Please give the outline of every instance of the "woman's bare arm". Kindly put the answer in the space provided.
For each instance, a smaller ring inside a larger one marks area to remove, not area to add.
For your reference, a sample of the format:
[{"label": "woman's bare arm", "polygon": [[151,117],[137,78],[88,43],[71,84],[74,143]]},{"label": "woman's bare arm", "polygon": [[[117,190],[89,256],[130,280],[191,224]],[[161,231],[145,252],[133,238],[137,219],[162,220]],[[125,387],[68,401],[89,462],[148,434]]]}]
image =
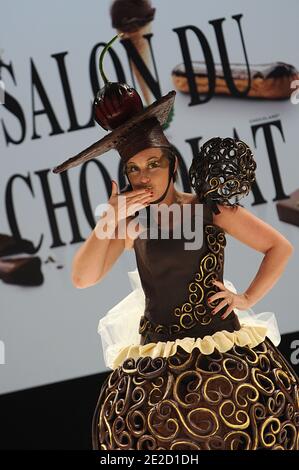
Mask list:
[{"label": "woman's bare arm", "polygon": [[[74,256],[72,267],[72,281],[74,286],[78,288],[86,288],[100,282],[120,256],[124,250],[126,245],[126,239],[122,238],[100,238],[95,234],[106,227],[106,222],[102,216],[88,238]],[[114,231],[114,236],[116,236],[116,231]]]},{"label": "woman's bare arm", "polygon": [[100,218],[97,223],[94,229],[75,255],[73,260],[72,269],[72,282],[75,287],[80,288],[84,288],[89,287],[101,281],[112,267],[124,250],[132,248],[132,241],[128,235],[127,230],[127,226],[133,217],[132,214],[149,203],[149,193],[145,189],[128,191],[120,196],[117,190],[117,184],[113,181],[112,188],[112,193],[109,200],[111,211]]},{"label": "woman's bare arm", "polygon": [[251,212],[240,206],[235,209],[225,206],[217,205],[221,213],[213,216],[215,224],[221,227],[225,232],[252,248],[264,254],[264,257],[257,273],[244,295],[248,298],[250,306],[252,306],[265,296],[279,279],[283,272],[289,259],[293,253],[294,249],[292,244],[279,232],[271,226],[251,213]]}]

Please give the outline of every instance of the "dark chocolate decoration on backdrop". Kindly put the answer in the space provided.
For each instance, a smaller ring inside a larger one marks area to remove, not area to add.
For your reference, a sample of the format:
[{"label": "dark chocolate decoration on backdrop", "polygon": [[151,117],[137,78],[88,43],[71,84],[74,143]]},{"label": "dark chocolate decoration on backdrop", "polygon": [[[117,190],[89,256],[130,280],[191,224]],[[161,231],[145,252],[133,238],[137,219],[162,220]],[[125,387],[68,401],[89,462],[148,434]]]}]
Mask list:
[{"label": "dark chocolate decoration on backdrop", "polygon": [[17,239],[10,235],[4,234],[0,234],[0,280],[7,284],[13,284],[21,286],[40,286],[44,281],[44,277],[41,270],[41,260],[38,256],[18,257],[8,257],[22,253],[31,254],[35,252],[34,244],[30,241],[25,239]]},{"label": "dark chocolate decoration on backdrop", "polygon": [[123,0],[117,0],[112,3],[110,10],[110,13],[112,21],[112,26],[117,29],[128,32],[135,31],[139,28],[145,25],[154,19],[156,9],[151,6],[151,2],[147,0],[128,0],[124,2]]},{"label": "dark chocolate decoration on backdrop", "polygon": [[0,278],[4,283],[11,284],[15,284],[21,286],[38,286],[42,284],[44,280],[44,278],[40,268],[41,268],[41,261],[39,257],[35,256],[36,257],[23,257],[7,259],[0,259]]},{"label": "dark chocolate decoration on backdrop", "polygon": [[279,219],[284,222],[297,226],[299,226],[299,189],[295,190],[297,191],[292,192],[290,198],[279,201],[276,203],[276,207]]},{"label": "dark chocolate decoration on backdrop", "polygon": [[[251,64],[250,68],[251,86],[248,92],[243,98],[254,98],[274,100],[277,99],[288,99],[294,90],[291,87],[292,81],[299,79],[299,72],[293,65],[282,62],[273,62],[275,63],[257,64]],[[199,93],[208,93],[210,86],[210,78],[207,72],[206,62],[202,61],[192,61],[192,65],[197,91]],[[181,63],[174,67],[171,74],[173,83],[176,89],[183,93],[191,93],[190,90],[185,64]],[[234,81],[238,83],[238,87],[241,91],[246,88],[248,81],[248,74],[246,64],[238,63],[230,63],[233,82]],[[226,77],[225,77],[221,63],[214,63],[215,68],[216,80],[214,93],[217,95],[226,95],[233,96],[227,85]]]},{"label": "dark chocolate decoration on backdrop", "polygon": [[4,234],[0,234],[0,257],[11,255],[14,255],[20,253],[24,253],[32,254],[36,251],[32,242],[26,239],[18,239],[10,235]]},{"label": "dark chocolate decoration on backdrop", "polygon": [[154,79],[150,71],[153,65],[157,77],[157,69],[150,42],[153,35],[152,30],[153,22],[155,15],[155,8],[152,7],[150,0],[116,0],[112,2],[110,10],[111,24],[122,37],[122,43],[126,51],[129,61],[131,72],[131,76],[134,87],[137,80],[146,107],[152,103],[153,98],[161,95],[158,79]]}]

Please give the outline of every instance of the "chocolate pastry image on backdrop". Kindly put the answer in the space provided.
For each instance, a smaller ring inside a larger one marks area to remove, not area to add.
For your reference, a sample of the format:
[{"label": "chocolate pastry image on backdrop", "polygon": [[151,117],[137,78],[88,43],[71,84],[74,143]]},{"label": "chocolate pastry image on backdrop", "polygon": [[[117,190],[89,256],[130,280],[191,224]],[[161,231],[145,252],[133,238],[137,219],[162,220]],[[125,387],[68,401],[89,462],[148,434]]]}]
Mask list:
[{"label": "chocolate pastry image on backdrop", "polygon": [[[147,0],[116,0],[112,2],[110,11],[112,26],[117,30],[118,34],[122,33],[122,38],[130,40],[147,67],[150,69],[151,65],[149,44],[144,35],[152,33],[152,24],[155,14],[155,8],[151,7],[151,2]],[[151,104],[151,93],[147,85],[135,64],[131,61],[132,70],[137,79],[139,85],[146,105]]]},{"label": "chocolate pastry image on backdrop", "polygon": [[291,193],[290,198],[280,201],[276,203],[276,207],[279,219],[284,222],[297,226],[299,226],[299,188]]},{"label": "chocolate pastry image on backdrop", "polygon": [[21,253],[31,254],[34,253],[34,247],[31,241],[24,239],[18,239],[6,234],[0,234],[0,280],[7,284],[12,284],[22,286],[39,286],[45,281],[41,269],[41,259],[37,256],[15,256]]},{"label": "chocolate pastry image on backdrop", "polygon": [[[282,62],[274,62],[276,63],[258,64],[249,64],[251,79],[251,85],[246,98],[256,98],[272,100],[279,99],[288,99],[292,92],[291,83],[295,80],[299,80],[299,74],[295,67],[289,64]],[[206,63],[199,61],[193,61],[192,65],[194,72],[196,85],[198,93],[207,93],[209,89],[209,78],[207,74]],[[231,68],[232,78],[238,90],[241,91],[245,90],[248,85],[248,74],[246,65],[238,63],[231,63]],[[173,83],[176,89],[184,93],[190,93],[188,81],[184,64],[178,64],[172,71],[172,77]],[[222,65],[215,62],[215,73],[216,77],[215,90],[215,95],[225,95],[232,96],[231,92],[228,87],[223,72]]]},{"label": "chocolate pastry image on backdrop", "polygon": [[[154,238],[137,236],[132,242],[138,270],[129,273],[134,291],[112,308],[98,323],[106,365],[112,369],[101,387],[93,418],[92,429],[93,450],[151,450],[274,449],[279,450],[298,449],[299,410],[298,405],[298,376],[277,349],[280,337],[273,312],[254,313],[251,307],[256,303],[256,293],[261,291],[264,280],[258,276],[244,294],[238,294],[230,281],[223,279],[226,238],[226,230],[214,220],[225,207],[237,219],[241,199],[249,193],[256,176],[257,166],[252,151],[246,143],[238,139],[214,137],[203,144],[192,162],[189,172],[190,182],[196,194],[188,197],[174,190],[174,179],[177,169],[176,153],[162,129],[175,100],[175,92],[171,91],[144,110],[137,110],[128,118],[125,93],[113,96],[118,100],[117,115],[127,117],[105,137],[53,169],[56,174],[76,166],[111,149],[117,149],[132,190],[152,185],[154,201],[149,196],[145,208],[147,214],[168,197],[168,204],[184,200],[194,208],[202,206],[203,245],[197,250],[186,250],[184,237],[177,239]],[[139,180],[135,173],[148,149],[168,162],[154,169],[147,167],[148,180]],[[109,126],[111,118],[104,105],[106,88],[104,87],[97,102],[105,128]],[[289,241],[281,239],[287,253],[291,254]],[[128,172],[131,157],[135,163],[134,172]]]}]

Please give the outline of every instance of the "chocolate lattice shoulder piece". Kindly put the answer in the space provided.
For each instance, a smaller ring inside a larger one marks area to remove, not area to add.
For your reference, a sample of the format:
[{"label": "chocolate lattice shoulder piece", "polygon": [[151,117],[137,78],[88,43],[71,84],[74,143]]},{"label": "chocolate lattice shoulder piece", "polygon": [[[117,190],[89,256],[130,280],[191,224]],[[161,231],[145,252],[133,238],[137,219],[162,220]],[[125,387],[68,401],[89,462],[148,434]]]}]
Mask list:
[{"label": "chocolate lattice shoulder piece", "polygon": [[198,153],[193,159],[189,171],[189,176],[191,184],[198,196],[200,201],[209,204],[215,213],[219,213],[217,207],[217,203],[222,205],[233,206],[238,205],[240,199],[248,195],[255,180],[256,161],[250,148],[245,142],[239,139],[228,137],[223,138],[219,137],[213,137],[202,145]]}]

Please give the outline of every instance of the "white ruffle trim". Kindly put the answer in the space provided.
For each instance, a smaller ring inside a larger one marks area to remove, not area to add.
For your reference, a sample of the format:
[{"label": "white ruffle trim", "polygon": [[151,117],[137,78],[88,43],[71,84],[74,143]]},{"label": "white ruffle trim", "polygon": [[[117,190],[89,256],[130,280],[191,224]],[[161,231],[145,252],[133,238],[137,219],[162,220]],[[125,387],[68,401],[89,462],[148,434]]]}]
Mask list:
[{"label": "white ruffle trim", "polygon": [[[204,354],[211,354],[216,347],[220,352],[226,352],[234,345],[254,347],[261,343],[267,336],[277,347],[281,338],[274,312],[263,312],[256,315],[252,309],[244,310],[234,309],[240,321],[241,329],[234,332],[224,330],[202,338],[193,338],[187,337],[173,341],[151,343],[140,345],[141,336],[138,332],[140,320],[145,308],[145,298],[138,271],[138,269],[128,272],[133,291],[108,311],[104,317],[100,319],[98,329],[101,339],[105,363],[108,368],[114,369],[121,365],[126,358],[137,358],[143,356],[149,356],[153,358],[160,356],[167,357],[175,354],[179,345],[189,353],[196,347]],[[224,279],[224,286],[237,294],[234,285],[229,281]]]}]

